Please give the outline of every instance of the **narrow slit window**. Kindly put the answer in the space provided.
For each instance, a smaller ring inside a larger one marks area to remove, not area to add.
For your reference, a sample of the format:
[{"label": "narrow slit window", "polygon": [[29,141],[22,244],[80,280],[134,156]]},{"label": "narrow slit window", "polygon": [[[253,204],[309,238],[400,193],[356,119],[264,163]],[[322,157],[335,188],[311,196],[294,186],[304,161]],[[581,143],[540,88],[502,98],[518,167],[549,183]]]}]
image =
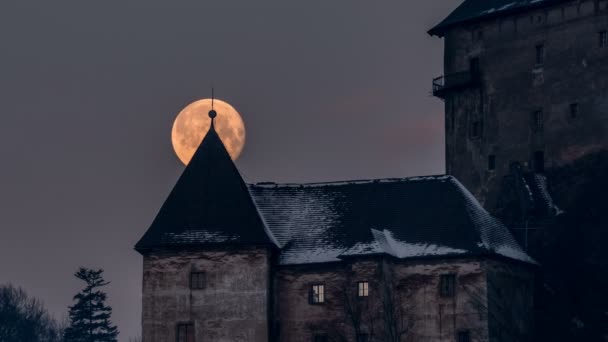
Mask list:
[{"label": "narrow slit window", "polygon": [[542,132],[544,127],[544,122],[543,111],[541,110],[537,110],[533,112],[532,124],[534,133],[535,132]]},{"label": "narrow slit window", "polygon": [[605,31],[601,31],[598,33],[599,41],[599,47],[602,48],[608,47],[608,32],[604,30]]},{"label": "narrow slit window", "polygon": [[573,118],[573,119],[578,117],[579,115],[579,104],[577,103],[573,103],[571,104],[570,105],[570,117]]},{"label": "narrow slit window", "polygon": [[361,334],[357,334],[356,339],[357,342],[368,342],[369,340],[369,335],[365,333],[359,333]]},{"label": "narrow slit window", "polygon": [[176,331],[177,336],[176,341],[179,342],[195,342],[194,333],[194,325],[191,323],[181,323],[177,325],[177,333]]},{"label": "narrow slit window", "polygon": [[328,335],[326,334],[315,334],[313,337],[313,342],[328,342],[329,340]]},{"label": "narrow slit window", "polygon": [[540,65],[544,64],[545,60],[545,48],[544,44],[537,44],[535,48],[536,53],[535,62],[536,65]]},{"label": "narrow slit window", "polygon": [[467,331],[459,331],[457,337],[457,341],[460,342],[471,342],[470,333],[467,329]]},{"label": "narrow slit window", "polygon": [[316,284],[311,286],[310,292],[310,296],[309,296],[311,305],[312,304],[321,304],[325,302],[325,288],[323,284]]},{"label": "narrow slit window", "polygon": [[481,125],[480,121],[473,121],[471,125],[471,130],[470,134],[472,138],[479,138],[481,135]]},{"label": "narrow slit window", "polygon": [[534,152],[534,161],[533,159],[534,165],[534,171],[538,173],[540,173],[544,172],[545,168],[544,153],[543,151],[538,151]]},{"label": "narrow slit window", "polygon": [[206,274],[203,272],[191,272],[190,275],[190,288],[193,289],[204,289],[206,286]]},{"label": "narrow slit window", "polygon": [[363,282],[358,282],[358,291],[357,293],[358,297],[368,297],[369,295],[369,283],[366,281],[361,281]]},{"label": "narrow slit window", "polygon": [[440,296],[443,297],[454,297],[455,293],[456,274],[445,274],[440,276]]},{"label": "narrow slit window", "polygon": [[496,169],[496,156],[494,155],[489,155],[488,158],[488,170],[490,170],[491,171]]}]

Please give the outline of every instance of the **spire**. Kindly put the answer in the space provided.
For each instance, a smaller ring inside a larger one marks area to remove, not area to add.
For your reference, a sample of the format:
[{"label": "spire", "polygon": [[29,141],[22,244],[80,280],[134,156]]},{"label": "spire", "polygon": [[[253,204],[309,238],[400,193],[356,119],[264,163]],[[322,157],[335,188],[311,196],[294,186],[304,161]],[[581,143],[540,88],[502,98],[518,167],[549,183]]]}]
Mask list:
[{"label": "spire", "polygon": [[190,247],[231,244],[236,245],[276,245],[274,238],[267,229],[249,193],[248,188],[222,142],[215,129],[214,122],[217,112],[212,109],[209,113],[212,123],[205,137],[171,192],[148,230],[134,248],[141,252],[154,248],[186,246]]}]

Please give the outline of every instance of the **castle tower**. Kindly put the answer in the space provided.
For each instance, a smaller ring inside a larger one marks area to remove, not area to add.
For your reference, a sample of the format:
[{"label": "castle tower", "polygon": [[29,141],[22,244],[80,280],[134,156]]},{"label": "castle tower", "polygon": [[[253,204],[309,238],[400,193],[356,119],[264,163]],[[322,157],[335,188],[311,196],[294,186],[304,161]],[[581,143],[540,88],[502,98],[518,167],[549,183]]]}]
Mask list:
[{"label": "castle tower", "polygon": [[515,197],[546,197],[543,174],[549,169],[569,164],[578,159],[608,147],[608,77],[608,0],[550,0],[540,1],[518,0],[466,0],[444,20],[429,31],[430,35],[444,38],[444,75],[433,80],[433,94],[445,101],[446,163],[447,173],[456,176],[492,213],[499,211],[505,193],[516,191]]},{"label": "castle tower", "polygon": [[[266,229],[244,182],[219,137],[212,122],[209,131],[149,228],[134,248],[143,255],[142,336],[144,342],[237,341],[268,341],[269,329],[268,318],[271,314],[270,260],[277,246],[271,232]],[[213,121],[217,113],[211,110],[210,116]]]}]

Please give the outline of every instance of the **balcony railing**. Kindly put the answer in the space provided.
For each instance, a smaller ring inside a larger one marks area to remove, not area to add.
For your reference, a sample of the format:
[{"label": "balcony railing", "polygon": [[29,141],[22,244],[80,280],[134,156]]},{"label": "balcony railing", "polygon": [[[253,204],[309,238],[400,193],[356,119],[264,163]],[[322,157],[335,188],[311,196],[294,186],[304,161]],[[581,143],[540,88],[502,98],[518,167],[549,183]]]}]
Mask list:
[{"label": "balcony railing", "polygon": [[445,98],[445,93],[451,90],[454,90],[478,85],[480,77],[478,72],[466,71],[461,72],[449,74],[435,78],[433,81],[432,87],[433,95],[441,98]]}]

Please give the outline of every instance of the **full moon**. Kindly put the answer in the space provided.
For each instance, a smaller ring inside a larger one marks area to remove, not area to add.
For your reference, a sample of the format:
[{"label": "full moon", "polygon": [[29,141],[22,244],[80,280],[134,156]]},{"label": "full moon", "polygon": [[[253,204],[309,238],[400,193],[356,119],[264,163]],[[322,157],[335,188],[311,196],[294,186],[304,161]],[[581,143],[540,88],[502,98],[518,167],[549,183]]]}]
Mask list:
[{"label": "full moon", "polygon": [[[172,143],[176,154],[183,164],[187,166],[192,157],[210,128],[211,120],[207,113],[212,109],[212,99],[203,99],[194,102],[185,107],[177,116],[174,122],[172,130]],[[213,102],[213,108],[217,113],[215,120],[215,128],[219,136],[232,159],[236,160],[242,152],[245,142],[246,133],[244,123],[239,113],[229,104],[216,98]]]}]

